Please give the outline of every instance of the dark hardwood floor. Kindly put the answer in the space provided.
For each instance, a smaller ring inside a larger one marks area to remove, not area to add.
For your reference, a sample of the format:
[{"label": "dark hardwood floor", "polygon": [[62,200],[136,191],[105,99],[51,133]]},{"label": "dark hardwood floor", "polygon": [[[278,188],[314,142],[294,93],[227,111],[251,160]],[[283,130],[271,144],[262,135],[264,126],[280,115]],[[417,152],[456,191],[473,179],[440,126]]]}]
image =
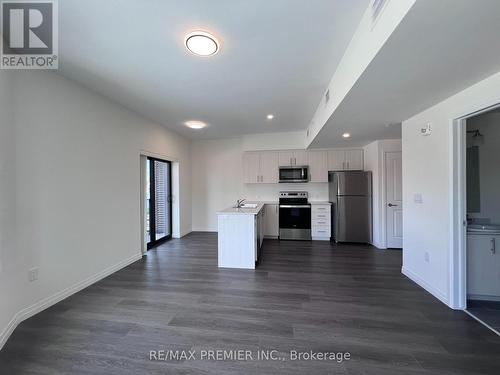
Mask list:
[{"label": "dark hardwood floor", "polygon": [[[0,354],[0,374],[7,374],[338,374],[445,374],[500,374],[500,338],[464,313],[450,310],[401,274],[401,253],[395,250],[381,251],[365,246],[344,245],[334,246],[327,242],[294,242],[265,240],[260,266],[257,271],[217,269],[217,238],[215,234],[193,233],[180,240],[173,240],[150,252],[146,257],[19,325]],[[202,351],[212,349],[241,350],[276,350],[285,360],[216,361],[199,359]],[[332,361],[290,361],[290,350],[322,352],[349,352],[352,359],[339,363]],[[150,350],[195,350],[198,360],[149,361]]]},{"label": "dark hardwood floor", "polygon": [[487,324],[498,332],[500,332],[500,301],[489,301],[471,300],[467,300],[467,308],[468,312]]}]

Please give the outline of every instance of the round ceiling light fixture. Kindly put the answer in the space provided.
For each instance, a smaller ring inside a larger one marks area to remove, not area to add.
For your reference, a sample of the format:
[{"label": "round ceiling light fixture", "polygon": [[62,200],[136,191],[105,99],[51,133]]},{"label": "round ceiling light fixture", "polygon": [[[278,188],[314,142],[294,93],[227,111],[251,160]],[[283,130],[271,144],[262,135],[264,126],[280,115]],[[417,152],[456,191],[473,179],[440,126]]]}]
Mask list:
[{"label": "round ceiling light fixture", "polygon": [[342,134],[342,137],[345,138],[350,138],[351,136],[351,134],[349,133],[346,133]]},{"label": "round ceiling light fixture", "polygon": [[268,114],[267,117],[268,120],[270,120],[274,119],[274,115],[272,114]]},{"label": "round ceiling light fixture", "polygon": [[192,129],[202,129],[206,127],[207,127],[207,123],[206,123],[202,121],[195,120],[192,120],[184,122],[184,125]]},{"label": "round ceiling light fixture", "polygon": [[219,50],[219,43],[216,37],[209,33],[202,31],[195,31],[186,35],[185,40],[185,44],[187,49],[192,53],[198,56],[212,56],[216,54]]}]

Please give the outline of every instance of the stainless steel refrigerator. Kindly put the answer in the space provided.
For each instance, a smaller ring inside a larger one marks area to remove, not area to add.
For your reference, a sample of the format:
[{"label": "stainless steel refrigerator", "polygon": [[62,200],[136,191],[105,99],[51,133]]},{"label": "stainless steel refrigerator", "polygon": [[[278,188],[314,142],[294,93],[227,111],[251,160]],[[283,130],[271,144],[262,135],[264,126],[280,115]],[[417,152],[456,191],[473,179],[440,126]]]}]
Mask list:
[{"label": "stainless steel refrigerator", "polygon": [[372,243],[372,176],[371,172],[357,171],[343,171],[339,172],[329,172],[329,199],[332,204],[332,239],[336,242],[347,242],[368,243]]}]

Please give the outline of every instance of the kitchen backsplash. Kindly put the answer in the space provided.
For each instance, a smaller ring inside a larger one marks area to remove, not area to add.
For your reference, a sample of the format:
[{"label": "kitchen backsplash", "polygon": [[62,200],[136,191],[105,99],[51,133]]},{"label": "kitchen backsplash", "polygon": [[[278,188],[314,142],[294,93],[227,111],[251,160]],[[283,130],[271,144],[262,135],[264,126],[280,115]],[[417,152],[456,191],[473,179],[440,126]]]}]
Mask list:
[{"label": "kitchen backsplash", "polygon": [[314,201],[328,201],[328,183],[292,183],[288,184],[282,183],[277,184],[245,184],[243,188],[243,192],[242,196],[248,200],[269,201],[277,201],[279,192],[282,191],[307,191],[309,194],[309,200]]}]

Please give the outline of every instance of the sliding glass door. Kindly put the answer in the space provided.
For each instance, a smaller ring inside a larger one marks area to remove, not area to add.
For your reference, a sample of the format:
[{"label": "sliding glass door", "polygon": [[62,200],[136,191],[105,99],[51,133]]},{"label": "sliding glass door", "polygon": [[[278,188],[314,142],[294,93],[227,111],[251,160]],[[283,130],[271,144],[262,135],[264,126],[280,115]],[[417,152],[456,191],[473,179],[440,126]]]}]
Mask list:
[{"label": "sliding glass door", "polygon": [[147,170],[146,181],[148,189],[146,198],[147,202],[146,232],[147,240],[147,248],[149,249],[171,238],[172,232],[172,213],[171,190],[171,163],[166,161],[149,157],[147,161]]}]

